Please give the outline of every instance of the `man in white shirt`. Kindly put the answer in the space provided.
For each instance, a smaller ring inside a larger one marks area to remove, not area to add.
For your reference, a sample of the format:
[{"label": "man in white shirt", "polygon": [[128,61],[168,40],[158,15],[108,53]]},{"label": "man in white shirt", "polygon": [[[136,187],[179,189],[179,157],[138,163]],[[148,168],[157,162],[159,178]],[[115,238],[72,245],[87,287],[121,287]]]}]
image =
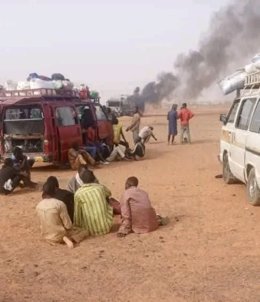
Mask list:
[{"label": "man in white shirt", "polygon": [[150,137],[153,137],[157,142],[157,138],[154,136],[153,131],[153,127],[151,126],[146,126],[144,127],[140,130],[139,135],[138,135],[144,145],[146,143],[150,140]]}]

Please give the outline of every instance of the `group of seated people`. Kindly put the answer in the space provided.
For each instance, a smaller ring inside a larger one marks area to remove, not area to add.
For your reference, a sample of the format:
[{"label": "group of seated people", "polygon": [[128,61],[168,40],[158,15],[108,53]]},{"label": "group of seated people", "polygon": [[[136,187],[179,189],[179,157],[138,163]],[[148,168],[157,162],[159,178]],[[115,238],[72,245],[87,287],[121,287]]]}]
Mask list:
[{"label": "group of seated people", "polygon": [[[121,125],[115,116],[112,121],[114,133],[114,143],[112,148],[107,145],[103,142],[95,142],[89,143],[84,147],[80,147],[78,143],[74,143],[68,151],[68,159],[70,166],[73,170],[77,170],[82,166],[89,166],[93,167],[100,163],[107,164],[113,161],[122,160],[141,159],[145,154],[145,145],[151,136],[155,139],[152,130],[154,129],[149,126],[144,127],[140,132],[140,135],[135,144],[133,149],[130,149],[128,143],[125,138]],[[6,158],[2,167],[0,170],[0,194],[10,194],[17,187],[35,187],[36,183],[32,182],[30,170],[34,163],[34,159],[27,159],[20,147],[15,147],[11,158]]]},{"label": "group of seated people", "polygon": [[43,186],[42,200],[37,206],[37,211],[40,221],[40,225],[42,236],[51,244],[64,243],[71,248],[76,244],[89,236],[93,236],[104,235],[110,232],[113,225],[113,215],[121,215],[121,224],[118,231],[118,237],[123,237],[132,232],[140,234],[150,232],[156,230],[158,226],[165,223],[164,219],[157,215],[151,204],[148,194],[138,187],[138,179],[135,177],[129,177],[126,181],[125,186],[125,190],[119,202],[111,196],[110,190],[103,185],[99,183],[93,172],[87,168],[81,166],[75,177],[71,179],[68,185],[68,190],[63,190],[59,188],[59,184],[57,178],[52,176],[48,178]]},{"label": "group of seated people", "polygon": [[150,136],[157,140],[153,133],[153,127],[147,126],[141,129],[139,136],[134,145],[133,149],[129,149],[129,144],[126,139],[123,132],[122,126],[115,116],[112,121],[114,135],[113,146],[111,147],[107,145],[103,142],[88,142],[86,146],[79,146],[79,144],[75,143],[72,145],[68,152],[68,157],[70,166],[73,170],[77,170],[80,165],[88,165],[93,167],[99,163],[104,164],[108,164],[113,161],[122,160],[130,160],[132,159],[137,160],[145,156],[145,143],[149,142]]}]

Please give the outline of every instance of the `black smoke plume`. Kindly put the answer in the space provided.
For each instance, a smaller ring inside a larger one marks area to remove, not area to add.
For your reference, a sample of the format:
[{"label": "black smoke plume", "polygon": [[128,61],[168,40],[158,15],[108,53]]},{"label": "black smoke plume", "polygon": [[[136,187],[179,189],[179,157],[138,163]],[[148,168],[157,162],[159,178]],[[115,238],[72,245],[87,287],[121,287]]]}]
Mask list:
[{"label": "black smoke plume", "polygon": [[246,64],[248,59],[260,50],[260,0],[238,0],[231,3],[231,4],[221,9],[213,15],[208,31],[200,41],[198,50],[192,50],[185,54],[180,54],[177,58],[174,64],[174,73],[163,73],[159,75],[157,81],[148,83],[142,90],[140,94],[135,94],[135,99],[140,103],[159,103],[164,99],[170,99],[176,95],[181,98],[196,100],[201,94],[205,90],[213,85],[228,72],[232,72],[234,66],[241,67],[240,64]]}]

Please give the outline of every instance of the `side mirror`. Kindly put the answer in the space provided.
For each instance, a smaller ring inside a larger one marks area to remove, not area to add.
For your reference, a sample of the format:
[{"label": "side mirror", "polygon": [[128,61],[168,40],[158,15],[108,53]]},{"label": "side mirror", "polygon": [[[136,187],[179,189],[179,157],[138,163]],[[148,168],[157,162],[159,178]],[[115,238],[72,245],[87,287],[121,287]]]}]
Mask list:
[{"label": "side mirror", "polygon": [[218,119],[222,122],[224,123],[222,124],[226,124],[227,122],[227,118],[226,114],[220,114],[220,118]]}]

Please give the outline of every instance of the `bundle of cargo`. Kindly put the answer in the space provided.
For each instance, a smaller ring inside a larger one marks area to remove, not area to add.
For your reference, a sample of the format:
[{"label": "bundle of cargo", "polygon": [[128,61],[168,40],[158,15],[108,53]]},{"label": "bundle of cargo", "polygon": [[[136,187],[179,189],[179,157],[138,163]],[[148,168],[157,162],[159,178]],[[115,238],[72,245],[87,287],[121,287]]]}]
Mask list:
[{"label": "bundle of cargo", "polygon": [[73,88],[73,84],[70,80],[66,79],[64,80],[53,80],[52,82],[54,86],[54,89],[59,89],[72,90]]},{"label": "bundle of cargo", "polygon": [[244,69],[239,69],[241,70],[238,70],[234,73],[229,76],[228,76],[219,82],[219,85],[225,95],[226,95],[238,89],[243,89],[245,83],[245,79],[247,74]]},{"label": "bundle of cargo", "polygon": [[252,59],[251,62],[251,63],[245,66],[245,71],[249,74],[257,72],[260,70],[260,54],[255,55]]},{"label": "bundle of cargo", "polygon": [[4,86],[4,90],[9,91],[18,90],[39,89],[54,89],[58,90],[61,89],[68,90],[72,90],[74,85],[73,84],[70,80],[65,78],[62,74],[58,73],[53,74],[50,78],[46,76],[42,75],[38,75],[37,73],[30,73],[26,80],[27,81],[21,81],[17,82],[10,80],[7,81]]},{"label": "bundle of cargo", "polygon": [[65,78],[62,74],[58,73],[53,74],[50,78],[46,76],[42,75],[38,75],[37,73],[31,73],[27,78],[27,82],[19,82],[18,85],[17,89],[38,89],[42,88],[49,89],[59,89],[72,90],[73,88],[73,84],[69,79],[65,79]]},{"label": "bundle of cargo", "polygon": [[43,79],[37,78],[32,78],[29,82],[29,89],[38,89],[42,88],[51,89],[55,89],[54,83],[51,81],[41,80]]},{"label": "bundle of cargo", "polygon": [[245,85],[245,81],[247,76],[251,74],[253,74],[260,71],[260,54],[257,54],[252,58],[251,63],[247,64],[244,68],[238,70],[234,73],[224,78],[223,80],[219,81],[219,85],[225,95],[230,93],[236,90],[243,89]]},{"label": "bundle of cargo", "polygon": [[17,90],[20,90],[31,89],[30,86],[30,82],[26,81],[19,81],[17,86]]},{"label": "bundle of cargo", "polygon": [[48,77],[43,75],[39,75],[36,73],[30,73],[28,77],[27,76],[27,81],[29,82],[34,79],[39,79],[45,81],[51,81],[52,79]]}]

